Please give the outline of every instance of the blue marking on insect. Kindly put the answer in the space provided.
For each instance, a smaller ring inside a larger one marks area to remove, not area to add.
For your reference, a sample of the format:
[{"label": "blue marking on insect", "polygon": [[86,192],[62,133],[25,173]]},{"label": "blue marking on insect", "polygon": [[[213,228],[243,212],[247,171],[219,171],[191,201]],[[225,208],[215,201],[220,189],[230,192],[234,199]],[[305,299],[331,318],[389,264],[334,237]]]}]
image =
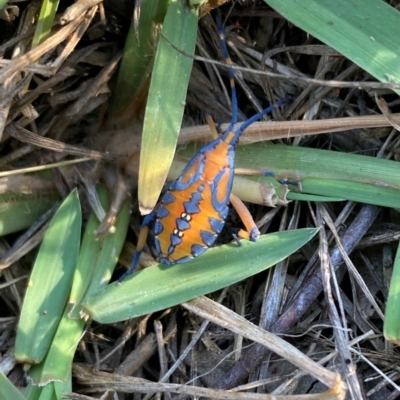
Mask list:
[{"label": "blue marking on insect", "polygon": [[170,211],[162,205],[160,205],[156,213],[157,214],[157,218],[161,219],[167,217],[170,213]]},{"label": "blue marking on insect", "polygon": [[[198,177],[203,173],[204,169],[205,162],[203,154],[200,153],[190,161],[183,171],[179,178],[174,182],[170,185],[170,190],[175,191],[181,191],[185,190],[200,178]],[[183,179],[186,178],[185,171],[190,169],[195,163],[198,163],[198,167],[195,174],[192,174],[188,180]]]},{"label": "blue marking on insect", "polygon": [[225,196],[226,197],[221,200],[223,201],[218,201],[217,196],[218,190],[218,186],[221,179],[226,173],[226,169],[222,169],[216,176],[214,180],[210,185],[212,193],[212,204],[214,208],[218,212],[222,210],[227,206],[232,188],[233,182],[233,170],[229,170],[229,179],[227,183],[227,188]]},{"label": "blue marking on insect", "polygon": [[187,219],[181,218],[177,218],[176,223],[177,221],[177,226],[178,230],[182,231],[186,230],[190,228],[190,224]]},{"label": "blue marking on insect", "polygon": [[217,234],[221,232],[224,226],[225,222],[225,220],[220,220],[215,218],[211,218],[210,216],[209,220],[210,228],[211,228],[213,232],[217,233]]},{"label": "blue marking on insect", "polygon": [[189,201],[183,202],[183,205],[185,209],[185,212],[189,214],[196,214],[200,212],[200,209],[198,205],[199,203],[202,199],[202,197],[201,193],[197,192],[193,193],[191,198]]},{"label": "blue marking on insect", "polygon": [[208,248],[209,247],[198,245],[200,244],[193,244],[191,247],[191,252],[194,258],[204,253]]},{"label": "blue marking on insect", "polygon": [[162,199],[161,205],[162,204],[167,205],[173,203],[176,199],[174,195],[172,195],[169,191],[165,193]]},{"label": "blue marking on insect", "polygon": [[198,190],[201,194],[204,190],[204,185],[200,185],[198,188]]},{"label": "blue marking on insect", "polygon": [[[171,245],[170,245],[168,249],[168,256],[169,256],[174,252],[175,248],[175,246]],[[165,259],[164,260],[164,258],[160,260],[163,264]]]},{"label": "blue marking on insect", "polygon": [[226,208],[219,211],[218,213],[219,217],[225,221],[227,217],[229,212],[229,208],[227,206]]},{"label": "blue marking on insect", "polygon": [[193,259],[193,257],[191,257],[185,256],[187,257],[183,257],[177,260],[176,260],[173,262],[164,263],[165,265],[169,265],[180,264],[184,263]]},{"label": "blue marking on insect", "polygon": [[164,228],[163,224],[159,221],[155,221],[154,227],[154,231],[155,235],[158,235],[162,233],[164,229]]},{"label": "blue marking on insect", "polygon": [[200,230],[200,235],[202,239],[204,244],[209,247],[214,243],[217,237],[217,235],[205,230]]},{"label": "blue marking on insect", "polygon": [[171,243],[174,247],[175,246],[181,243],[182,241],[183,234],[177,230],[175,229],[173,233],[172,235],[171,233]]}]

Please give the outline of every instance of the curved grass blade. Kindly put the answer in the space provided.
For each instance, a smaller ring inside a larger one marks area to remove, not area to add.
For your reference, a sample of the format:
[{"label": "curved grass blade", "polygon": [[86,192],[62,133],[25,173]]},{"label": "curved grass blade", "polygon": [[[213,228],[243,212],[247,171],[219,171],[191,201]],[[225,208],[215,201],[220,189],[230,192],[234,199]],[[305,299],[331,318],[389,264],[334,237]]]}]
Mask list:
[{"label": "curved grass blade", "polygon": [[159,265],[134,273],[120,284],[114,283],[104,290],[89,297],[83,305],[85,310],[91,318],[102,323],[111,323],[157,311],[176,305],[202,295],[216,291],[244,279],[268,268],[290,255],[310,240],[318,230],[314,228],[296,230],[263,235],[258,242],[252,243],[243,241],[241,246],[231,244],[208,250],[204,255],[184,264],[177,264],[171,267]]},{"label": "curved grass blade", "polygon": [[153,208],[157,201],[165,181],[175,153],[175,149],[183,115],[188,84],[193,63],[192,59],[176,51],[164,38],[166,38],[176,46],[189,54],[194,54],[198,19],[196,10],[188,7],[184,0],[175,0],[170,3],[164,22],[158,47],[154,65],[145,115],[140,158],[139,183],[138,191],[139,205],[142,214],[148,214]]},{"label": "curved grass blade", "polygon": [[64,201],[54,216],[44,238],[35,262],[28,287],[26,292],[18,328],[15,349],[15,356],[20,362],[38,364],[44,357],[47,352],[65,307],[73,276],[78,256],[81,231],[81,212],[79,198],[75,189]]},{"label": "curved grass blade", "polygon": [[[300,0],[263,0],[291,22],[341,53],[382,82],[389,83],[400,83],[400,44],[398,40],[398,33],[400,22],[400,12],[382,0],[338,0],[334,1],[326,0],[310,0],[306,1]],[[395,91],[400,95],[400,90]]]}]

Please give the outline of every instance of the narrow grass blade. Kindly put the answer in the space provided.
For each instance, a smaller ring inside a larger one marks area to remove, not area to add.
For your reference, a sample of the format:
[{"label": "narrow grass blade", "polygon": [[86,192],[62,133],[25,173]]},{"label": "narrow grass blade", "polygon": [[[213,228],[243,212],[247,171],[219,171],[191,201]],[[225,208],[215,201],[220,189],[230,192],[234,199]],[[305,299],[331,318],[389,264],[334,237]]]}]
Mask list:
[{"label": "narrow grass blade", "polygon": [[57,10],[59,2],[59,0],[44,0],[42,3],[41,8],[34,35],[32,41],[32,48],[33,48],[44,42],[50,35],[51,30]]},{"label": "narrow grass blade", "polygon": [[391,280],[385,314],[384,329],[384,335],[386,339],[398,345],[400,344],[400,321],[399,317],[400,295],[400,247],[399,245],[397,252],[393,268],[393,272]]},{"label": "narrow grass blade", "polygon": [[56,196],[52,195],[31,196],[25,195],[16,195],[12,193],[7,193],[0,196],[0,236],[2,236],[28,228],[42,215],[49,209],[51,208],[57,198]]},{"label": "narrow grass blade", "polygon": [[33,363],[39,363],[44,357],[49,347],[65,306],[78,256],[81,231],[81,213],[78,195],[75,189],[65,200],[53,218],[47,231],[35,262],[25,297],[17,333],[15,356],[20,362]]},{"label": "narrow grass blade", "polygon": [[139,206],[142,214],[147,214],[152,210],[157,201],[165,181],[174,156],[178,136],[180,129],[185,103],[187,89],[193,62],[191,58],[180,53],[172,47],[168,41],[189,54],[194,54],[198,19],[196,10],[188,7],[185,0],[175,0],[170,3],[164,22],[158,47],[153,70],[145,116],[141,148],[138,195],[139,199]]},{"label": "narrow grass blade", "polygon": [[8,0],[0,0],[0,9],[1,9],[6,5],[7,1]]},{"label": "narrow grass blade", "polygon": [[[400,189],[389,188],[382,186],[356,182],[351,182],[343,180],[335,180],[327,179],[323,180],[319,179],[303,179],[302,184],[303,190],[309,193],[316,193],[322,196],[335,196],[339,199],[349,200],[364,203],[389,207],[397,208],[400,203]],[[300,200],[304,200],[303,196]]]},{"label": "narrow grass blade", "polygon": [[[291,22],[341,53],[382,82],[391,83],[400,83],[400,44],[398,40],[398,34],[400,22],[400,12],[382,0],[365,0],[361,1],[355,0],[310,0],[306,1],[300,0],[263,0]],[[395,90],[399,95],[400,90]]]},{"label": "narrow grass blade", "polygon": [[[400,164],[394,161],[359,155],[332,151],[291,146],[259,143],[238,147],[236,151],[236,167],[272,171],[276,174],[277,178],[288,179],[292,181],[299,181],[301,185],[301,193],[296,193],[296,187],[289,187],[292,191],[287,195],[287,199],[308,200],[308,195],[324,196],[340,200],[346,199],[366,203],[397,208],[400,201]],[[190,158],[197,150],[197,146],[188,146],[185,150],[179,151],[180,155]],[[279,190],[280,185],[276,179],[259,177],[255,180],[273,185]]]},{"label": "narrow grass blade", "polygon": [[241,146],[237,149],[236,158],[236,167],[273,170],[279,178],[301,181],[302,193],[342,198],[367,203],[386,206],[398,207],[400,197],[400,164],[394,161],[353,154],[331,151],[291,146],[267,144],[254,144],[247,146]]},{"label": "narrow grass blade", "polygon": [[153,62],[155,50],[155,43],[158,36],[158,24],[162,23],[165,15],[168,2],[167,0],[142,0],[140,7],[140,16],[137,36],[135,32],[134,22],[132,22],[127,36],[116,87],[109,111],[113,114],[120,113],[126,109],[132,103],[137,102],[137,98],[140,97],[143,91],[147,93],[147,81],[150,74]]},{"label": "narrow grass blade", "polygon": [[0,400],[26,400],[26,399],[20,392],[8,379],[0,370]]},{"label": "narrow grass blade", "polygon": [[210,293],[237,282],[268,268],[290,255],[310,240],[316,234],[317,229],[310,228],[276,233],[262,236],[258,242],[254,243],[243,241],[241,246],[231,244],[208,250],[204,255],[184,264],[179,264],[169,267],[159,265],[134,273],[120,284],[114,283],[104,290],[89,297],[83,305],[89,316],[100,323],[111,323],[157,311],[176,305],[204,294]]}]

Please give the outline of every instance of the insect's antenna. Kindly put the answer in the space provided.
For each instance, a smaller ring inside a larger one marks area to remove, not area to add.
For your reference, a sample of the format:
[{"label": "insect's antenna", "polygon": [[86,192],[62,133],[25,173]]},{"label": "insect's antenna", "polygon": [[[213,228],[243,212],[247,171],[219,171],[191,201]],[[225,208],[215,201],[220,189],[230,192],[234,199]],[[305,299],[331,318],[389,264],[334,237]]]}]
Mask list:
[{"label": "insect's antenna", "polygon": [[229,67],[228,70],[228,74],[230,82],[231,93],[232,111],[232,118],[231,123],[226,132],[227,133],[233,130],[238,118],[238,107],[236,91],[234,77],[234,73],[232,67],[231,69],[232,64],[233,64],[229,54],[221,18],[219,14],[217,14],[216,21],[218,31],[220,38],[221,46],[226,63]]},{"label": "insect's antenna", "polygon": [[261,119],[263,116],[269,113],[274,109],[280,106],[285,103],[285,100],[279,100],[276,104],[272,105],[258,113],[253,116],[244,122],[242,124],[235,132],[235,138],[238,139],[244,130],[254,122]]}]

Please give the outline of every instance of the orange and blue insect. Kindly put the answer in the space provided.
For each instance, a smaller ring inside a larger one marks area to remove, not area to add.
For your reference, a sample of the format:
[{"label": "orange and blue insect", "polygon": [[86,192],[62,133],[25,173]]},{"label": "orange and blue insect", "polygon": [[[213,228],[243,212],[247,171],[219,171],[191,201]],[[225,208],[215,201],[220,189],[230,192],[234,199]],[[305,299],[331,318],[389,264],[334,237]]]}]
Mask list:
[{"label": "orange and blue insect", "polygon": [[[165,265],[173,265],[187,262],[202,254],[213,245],[224,226],[228,213],[230,200],[241,216],[247,231],[240,230],[238,236],[255,242],[260,234],[250,214],[241,201],[231,193],[234,175],[234,169],[235,147],[241,135],[246,128],[264,115],[270,112],[275,106],[271,106],[242,123],[239,128],[235,129],[237,121],[238,109],[232,64],[228,52],[221,23],[217,23],[223,52],[227,62],[231,89],[232,113],[232,120],[229,127],[222,135],[201,149],[186,166],[179,177],[171,184],[154,211],[145,217],[143,221],[135,255],[129,270],[121,276],[120,281],[126,276],[132,273],[137,265],[142,251],[145,245],[149,226],[154,225],[154,243],[160,262]],[[262,175],[274,176],[273,172],[266,172]],[[288,182],[279,180],[283,183]]]}]

